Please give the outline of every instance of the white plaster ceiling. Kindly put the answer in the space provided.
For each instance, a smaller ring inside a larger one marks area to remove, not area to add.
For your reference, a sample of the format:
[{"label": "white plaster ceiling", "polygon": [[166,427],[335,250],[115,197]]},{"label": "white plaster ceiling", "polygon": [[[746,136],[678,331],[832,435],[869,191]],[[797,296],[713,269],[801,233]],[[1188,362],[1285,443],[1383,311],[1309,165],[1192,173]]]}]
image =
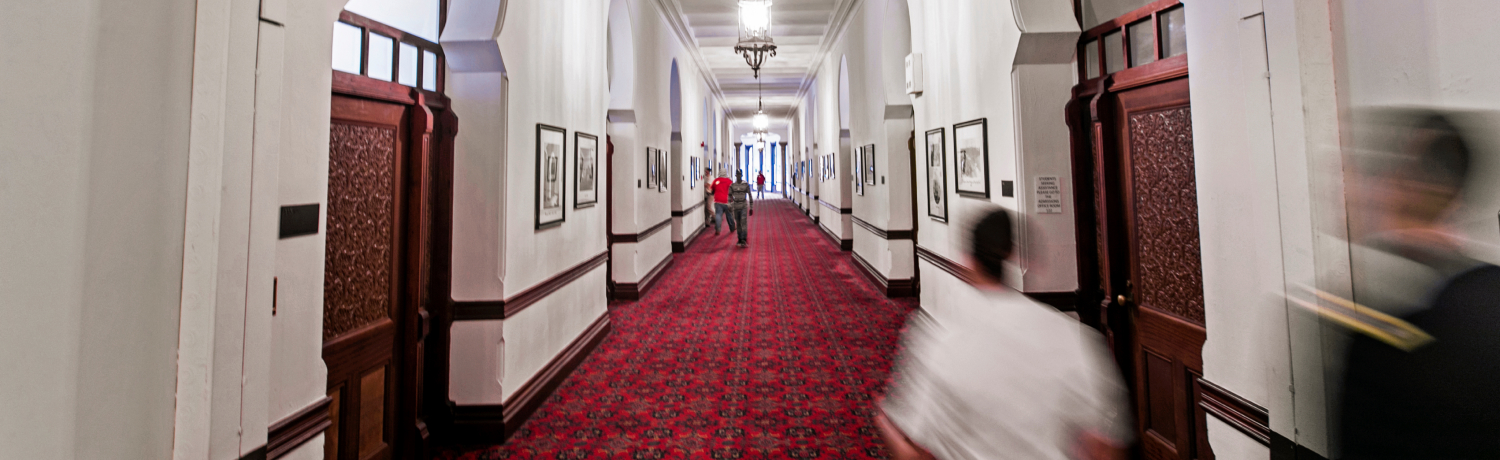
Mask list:
[{"label": "white plaster ceiling", "polygon": [[[850,0],[772,0],[772,36],[777,46],[777,55],[766,59],[761,69],[760,83],[766,112],[777,125],[783,125],[795,107],[799,91],[813,74],[812,69],[825,43],[832,41],[830,26],[834,22],[836,11],[846,10]],[[736,124],[747,124],[757,109],[757,83],[744,58],[733,51],[738,39],[738,0],[667,0],[675,3],[698,46],[698,50],[722,93],[724,102]]]}]

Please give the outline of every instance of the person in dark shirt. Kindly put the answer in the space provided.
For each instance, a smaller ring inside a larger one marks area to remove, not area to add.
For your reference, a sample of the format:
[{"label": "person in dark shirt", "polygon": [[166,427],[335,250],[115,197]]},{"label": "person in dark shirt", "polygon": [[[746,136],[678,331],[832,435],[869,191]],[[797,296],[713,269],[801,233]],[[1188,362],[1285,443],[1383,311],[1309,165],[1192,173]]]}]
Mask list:
[{"label": "person in dark shirt", "polygon": [[736,182],[731,185],[728,191],[730,203],[734,217],[733,221],[738,225],[737,234],[738,238],[737,245],[742,248],[748,247],[748,215],[752,212],[753,200],[750,186],[744,179],[743,171],[736,171]]},{"label": "person in dark shirt", "polygon": [[[1373,307],[1393,314],[1377,316],[1371,327],[1359,328],[1347,347],[1336,434],[1344,459],[1461,459],[1500,458],[1500,323],[1500,267],[1469,258],[1462,252],[1463,237],[1444,224],[1461,203],[1471,167],[1471,146],[1451,116],[1433,111],[1402,111],[1381,127],[1399,138],[1388,143],[1398,148],[1361,158],[1352,204],[1368,212],[1370,234],[1359,243],[1412,273],[1425,274],[1418,286],[1405,288],[1406,295],[1360,295],[1360,291],[1378,291],[1382,286],[1355,286],[1356,299],[1362,304],[1388,299],[1408,299],[1397,309]],[[1422,340],[1401,340],[1405,334]],[[1380,333],[1383,327],[1397,334]]]}]

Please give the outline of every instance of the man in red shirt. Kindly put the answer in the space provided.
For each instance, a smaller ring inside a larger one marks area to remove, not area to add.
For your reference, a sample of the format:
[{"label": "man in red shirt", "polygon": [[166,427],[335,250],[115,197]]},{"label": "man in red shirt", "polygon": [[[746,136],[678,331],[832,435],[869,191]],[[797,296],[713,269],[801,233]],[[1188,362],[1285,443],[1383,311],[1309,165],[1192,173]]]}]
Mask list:
[{"label": "man in red shirt", "polygon": [[728,178],[726,172],[721,172],[719,176],[710,186],[713,191],[714,199],[715,217],[714,221],[715,235],[720,235],[720,222],[727,220],[729,229],[731,233],[736,232],[736,223],[733,216],[730,213],[729,200],[729,188],[734,182]]},{"label": "man in red shirt", "polygon": [[758,173],[756,181],[758,192],[757,198],[764,198],[765,184],[765,177],[763,172]]}]

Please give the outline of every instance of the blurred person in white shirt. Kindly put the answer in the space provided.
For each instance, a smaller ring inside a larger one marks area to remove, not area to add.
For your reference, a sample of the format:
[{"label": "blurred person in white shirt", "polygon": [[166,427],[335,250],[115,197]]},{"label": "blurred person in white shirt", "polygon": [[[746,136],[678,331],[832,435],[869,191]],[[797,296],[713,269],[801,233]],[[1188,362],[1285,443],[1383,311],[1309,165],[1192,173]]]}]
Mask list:
[{"label": "blurred person in white shirt", "polygon": [[919,312],[911,318],[895,379],[875,421],[895,459],[1122,459],[1133,434],[1124,383],[1099,334],[1049,306],[1034,301],[1001,283],[1003,265],[1014,249],[1010,213],[998,209],[982,217],[972,230],[970,255],[975,274],[975,292],[963,294],[940,322]]}]

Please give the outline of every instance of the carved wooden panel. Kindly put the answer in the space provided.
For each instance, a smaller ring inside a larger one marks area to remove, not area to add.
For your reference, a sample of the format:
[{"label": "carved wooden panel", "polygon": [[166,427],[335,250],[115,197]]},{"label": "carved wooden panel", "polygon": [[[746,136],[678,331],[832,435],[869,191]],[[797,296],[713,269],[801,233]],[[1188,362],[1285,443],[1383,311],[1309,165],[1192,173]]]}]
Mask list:
[{"label": "carved wooden panel", "polygon": [[330,127],[330,154],[323,328],[325,341],[388,316],[392,302],[393,260],[392,238],[395,222],[395,181],[396,133],[394,128],[334,123]]},{"label": "carved wooden panel", "polygon": [[1160,310],[1200,325],[1204,324],[1203,293],[1191,115],[1191,108],[1184,106],[1156,111],[1133,113],[1129,115],[1130,151],[1137,244],[1138,271],[1135,292],[1137,301],[1141,306]]},{"label": "carved wooden panel", "polygon": [[359,437],[358,446],[359,458],[364,459],[369,457],[385,448],[386,444],[385,427],[386,391],[387,385],[385,367],[380,367],[360,378]]}]

